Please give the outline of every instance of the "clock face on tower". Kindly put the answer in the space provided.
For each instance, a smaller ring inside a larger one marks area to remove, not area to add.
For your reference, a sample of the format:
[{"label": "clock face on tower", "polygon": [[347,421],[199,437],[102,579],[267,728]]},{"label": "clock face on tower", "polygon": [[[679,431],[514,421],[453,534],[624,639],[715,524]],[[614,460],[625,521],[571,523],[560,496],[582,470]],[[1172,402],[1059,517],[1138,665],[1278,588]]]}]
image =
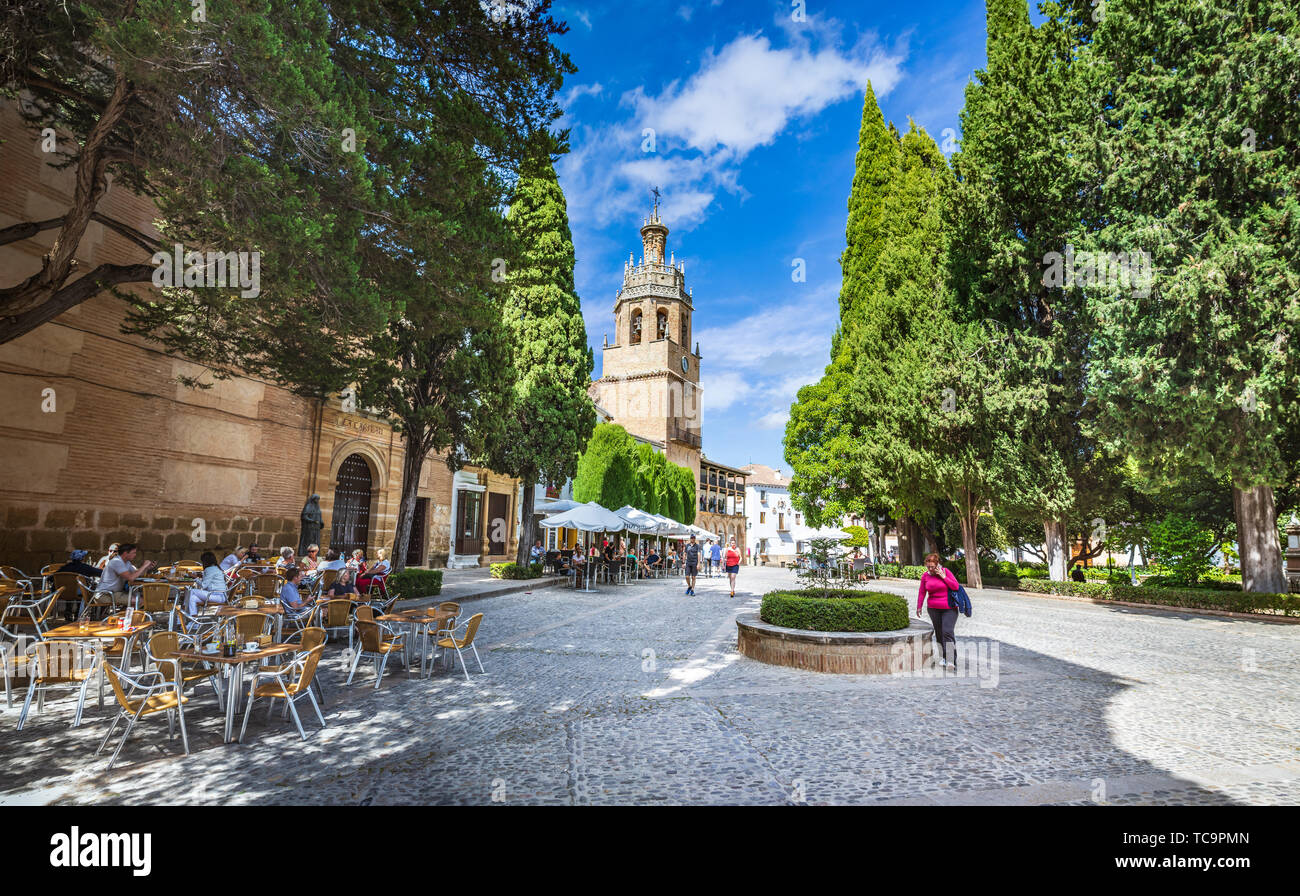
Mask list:
[{"label": "clock face on tower", "polygon": [[689,373],[689,359],[684,356],[681,360],[681,366],[683,373]]}]

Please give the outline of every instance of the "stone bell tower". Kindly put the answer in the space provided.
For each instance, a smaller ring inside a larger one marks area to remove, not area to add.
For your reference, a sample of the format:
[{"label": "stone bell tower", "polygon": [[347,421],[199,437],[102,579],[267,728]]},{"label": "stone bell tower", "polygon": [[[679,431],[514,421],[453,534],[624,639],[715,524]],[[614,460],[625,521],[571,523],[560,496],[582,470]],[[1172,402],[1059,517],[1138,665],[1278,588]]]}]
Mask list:
[{"label": "stone bell tower", "polygon": [[668,227],[661,222],[657,189],[653,207],[640,230],[643,252],[640,262],[630,256],[624,267],[622,288],[617,292],[614,307],[614,336],[612,344],[607,333],[602,356],[602,378],[592,384],[592,398],[613,415],[613,420],[635,435],[663,444],[668,461],[700,471],[701,418],[698,347],[691,352],[693,297],[685,285],[683,268],[667,250]]}]

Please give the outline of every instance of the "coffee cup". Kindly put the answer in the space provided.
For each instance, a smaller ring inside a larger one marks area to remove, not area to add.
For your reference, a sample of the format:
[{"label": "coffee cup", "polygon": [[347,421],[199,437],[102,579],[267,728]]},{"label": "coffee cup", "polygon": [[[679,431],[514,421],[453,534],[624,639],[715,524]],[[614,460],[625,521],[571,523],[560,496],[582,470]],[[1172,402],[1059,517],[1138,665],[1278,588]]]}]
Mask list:
[{"label": "coffee cup", "polygon": [[260,646],[257,641],[251,641],[244,644],[244,649],[250,651],[254,651],[258,650]]}]

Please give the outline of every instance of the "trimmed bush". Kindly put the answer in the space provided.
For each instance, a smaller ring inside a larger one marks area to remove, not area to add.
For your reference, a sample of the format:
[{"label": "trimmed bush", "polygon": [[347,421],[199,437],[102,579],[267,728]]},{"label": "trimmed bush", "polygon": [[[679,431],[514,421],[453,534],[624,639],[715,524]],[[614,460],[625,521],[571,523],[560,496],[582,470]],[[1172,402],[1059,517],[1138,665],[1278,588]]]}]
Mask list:
[{"label": "trimmed bush", "polygon": [[536,563],[520,566],[514,562],[490,563],[490,573],[493,578],[510,580],[539,578],[543,573],[543,563]]},{"label": "trimmed bush", "polygon": [[441,591],[443,571],[412,568],[408,568],[391,574],[386,581],[387,588],[390,594],[400,599],[417,599],[438,595]]},{"label": "trimmed bush", "polygon": [[1021,580],[1020,590],[1032,593],[1056,594],[1196,609],[1214,609],[1234,612],[1292,616],[1300,616],[1300,595],[1255,593],[1199,588],[1180,588],[1144,585],[1136,587],[1125,584],[1093,582],[1079,583],[1071,581],[1061,582],[1034,580]]},{"label": "trimmed bush", "polygon": [[772,591],[763,597],[760,615],[762,620],[770,624],[790,628],[814,631],[859,632],[893,631],[907,628],[909,624],[908,607],[905,599],[897,595],[875,592],[844,589],[820,591],[813,595],[807,592],[791,591]]}]

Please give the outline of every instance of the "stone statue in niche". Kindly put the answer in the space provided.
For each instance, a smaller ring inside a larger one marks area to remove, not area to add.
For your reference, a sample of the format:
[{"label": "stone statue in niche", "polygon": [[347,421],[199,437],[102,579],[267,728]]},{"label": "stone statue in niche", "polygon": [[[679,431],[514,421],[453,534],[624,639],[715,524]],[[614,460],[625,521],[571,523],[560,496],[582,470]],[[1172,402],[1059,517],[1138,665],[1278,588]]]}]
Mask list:
[{"label": "stone statue in niche", "polygon": [[302,529],[297,553],[297,557],[305,557],[309,546],[313,544],[319,544],[320,535],[323,524],[323,518],[319,503],[319,494],[312,494],[308,499],[303,508],[301,514]]}]

